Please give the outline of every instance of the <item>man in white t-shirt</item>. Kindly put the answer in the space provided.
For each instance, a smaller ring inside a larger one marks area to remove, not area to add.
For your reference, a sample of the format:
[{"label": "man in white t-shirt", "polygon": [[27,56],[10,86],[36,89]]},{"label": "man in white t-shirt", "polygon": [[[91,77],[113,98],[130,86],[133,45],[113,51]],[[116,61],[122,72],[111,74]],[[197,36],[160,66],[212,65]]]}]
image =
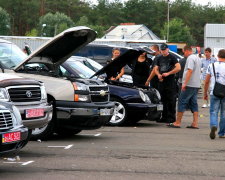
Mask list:
[{"label": "man in white t-shirt", "polygon": [[[213,91],[215,85],[215,81],[223,85],[225,85],[225,49],[221,49],[218,54],[218,61],[212,64],[210,64],[207,70],[206,74],[204,90],[204,100],[208,100],[208,93],[209,82],[210,84],[210,126],[211,130],[209,135],[211,139],[215,139],[216,135],[215,133],[217,130],[218,124],[219,110],[220,112],[220,118],[219,129],[220,127],[218,134],[220,138],[225,138],[225,97],[223,98],[219,98],[221,97],[214,96]],[[213,68],[213,64],[214,66],[214,71]],[[215,74],[214,72],[215,69]]]},{"label": "man in white t-shirt", "polygon": [[201,85],[200,79],[201,69],[201,61],[197,55],[192,54],[192,48],[189,46],[185,46],[184,49],[184,56],[188,58],[187,59],[184,70],[182,81],[182,86],[180,95],[178,100],[178,104],[176,122],[168,124],[168,127],[179,128],[180,128],[182,118],[185,110],[186,110],[187,106],[188,105],[190,109],[193,113],[193,121],[191,125],[186,128],[198,129],[198,106],[197,99],[198,91]]}]

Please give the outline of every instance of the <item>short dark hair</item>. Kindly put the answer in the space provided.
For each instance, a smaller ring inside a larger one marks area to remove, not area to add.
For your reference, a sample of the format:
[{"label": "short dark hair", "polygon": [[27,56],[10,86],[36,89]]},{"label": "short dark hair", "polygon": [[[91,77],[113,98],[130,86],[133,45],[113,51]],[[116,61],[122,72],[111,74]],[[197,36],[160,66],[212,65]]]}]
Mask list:
[{"label": "short dark hair", "polygon": [[225,58],[225,49],[221,49],[220,51],[219,49],[218,56],[220,58]]},{"label": "short dark hair", "polygon": [[187,51],[192,51],[192,50],[191,46],[187,45],[185,45],[183,49],[184,51],[189,50]]},{"label": "short dark hair", "polygon": [[208,47],[204,50],[207,51],[210,53],[212,52],[212,49]]}]

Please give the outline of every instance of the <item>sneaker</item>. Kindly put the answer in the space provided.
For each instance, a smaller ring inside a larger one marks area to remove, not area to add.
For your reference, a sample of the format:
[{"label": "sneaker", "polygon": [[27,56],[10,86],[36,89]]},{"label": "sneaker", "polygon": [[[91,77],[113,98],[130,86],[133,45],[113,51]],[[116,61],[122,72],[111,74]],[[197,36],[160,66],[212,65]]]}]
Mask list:
[{"label": "sneaker", "polygon": [[217,127],[216,126],[212,126],[211,128],[210,135],[209,135],[211,139],[215,139],[216,135]]},{"label": "sneaker", "polygon": [[202,108],[206,108],[207,106],[208,105],[204,104],[203,103]]}]

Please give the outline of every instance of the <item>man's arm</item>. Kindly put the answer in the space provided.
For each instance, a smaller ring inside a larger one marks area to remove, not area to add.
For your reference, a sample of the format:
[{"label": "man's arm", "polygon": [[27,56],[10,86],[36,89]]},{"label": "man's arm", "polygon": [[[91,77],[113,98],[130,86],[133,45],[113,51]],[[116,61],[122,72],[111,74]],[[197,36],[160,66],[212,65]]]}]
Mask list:
[{"label": "man's arm", "polygon": [[192,75],[193,70],[192,69],[188,69],[186,75],[185,81],[186,82],[182,83],[182,87],[181,90],[184,91],[185,91],[187,83],[188,83]]},{"label": "man's arm", "polygon": [[179,63],[176,63],[175,66],[176,67],[172,70],[166,73],[163,73],[162,76],[165,77],[166,77],[172,74],[175,74],[181,70],[181,67]]},{"label": "man's arm", "polygon": [[156,74],[155,71],[155,67],[154,67],[151,72],[145,84],[145,86],[149,86],[149,84],[152,79]]},{"label": "man's arm", "polygon": [[204,91],[204,100],[208,100],[208,92],[207,94],[208,90],[211,76],[210,74],[207,74],[205,78]]},{"label": "man's arm", "polygon": [[162,81],[163,80],[162,76],[159,71],[159,66],[155,66],[154,70],[155,68],[155,73],[158,77],[159,81]]}]

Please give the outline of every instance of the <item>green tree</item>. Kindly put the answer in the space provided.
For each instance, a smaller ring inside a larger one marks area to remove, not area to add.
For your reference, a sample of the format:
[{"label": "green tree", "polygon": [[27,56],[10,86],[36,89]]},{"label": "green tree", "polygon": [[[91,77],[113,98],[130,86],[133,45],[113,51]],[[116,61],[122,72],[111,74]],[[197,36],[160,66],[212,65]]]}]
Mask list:
[{"label": "green tree", "polygon": [[10,16],[4,9],[0,7],[0,34],[3,35],[8,35],[12,34],[10,32],[11,27],[10,26]]},{"label": "green tree", "polygon": [[74,24],[77,26],[86,26],[96,31],[97,33],[97,37],[99,37],[99,38],[103,36],[106,29],[105,28],[105,27],[98,25],[94,25],[90,24],[90,23],[87,17],[86,16],[82,16],[77,23]]},{"label": "green tree", "polygon": [[26,32],[25,36],[38,36],[38,30],[34,28],[30,31]]},{"label": "green tree", "polygon": [[[171,42],[182,42],[186,43],[190,45],[195,45],[196,41],[193,38],[190,32],[190,28],[183,23],[182,19],[177,18],[173,18],[169,23],[169,37],[168,41]],[[166,37],[167,33],[167,31],[168,23],[165,23],[163,29],[161,31],[161,37]]]},{"label": "green tree", "polygon": [[39,17],[39,1],[35,0],[0,0],[0,6],[7,10],[7,11],[10,15],[11,20],[11,24],[13,35],[23,35],[28,31],[29,31],[37,25]]},{"label": "green tree", "polygon": [[58,34],[64,30],[66,29],[74,26],[74,22],[71,19],[71,18],[62,13],[56,12],[55,14],[49,13],[41,17],[39,21],[39,31],[41,36],[46,36],[50,37],[54,36]]}]

